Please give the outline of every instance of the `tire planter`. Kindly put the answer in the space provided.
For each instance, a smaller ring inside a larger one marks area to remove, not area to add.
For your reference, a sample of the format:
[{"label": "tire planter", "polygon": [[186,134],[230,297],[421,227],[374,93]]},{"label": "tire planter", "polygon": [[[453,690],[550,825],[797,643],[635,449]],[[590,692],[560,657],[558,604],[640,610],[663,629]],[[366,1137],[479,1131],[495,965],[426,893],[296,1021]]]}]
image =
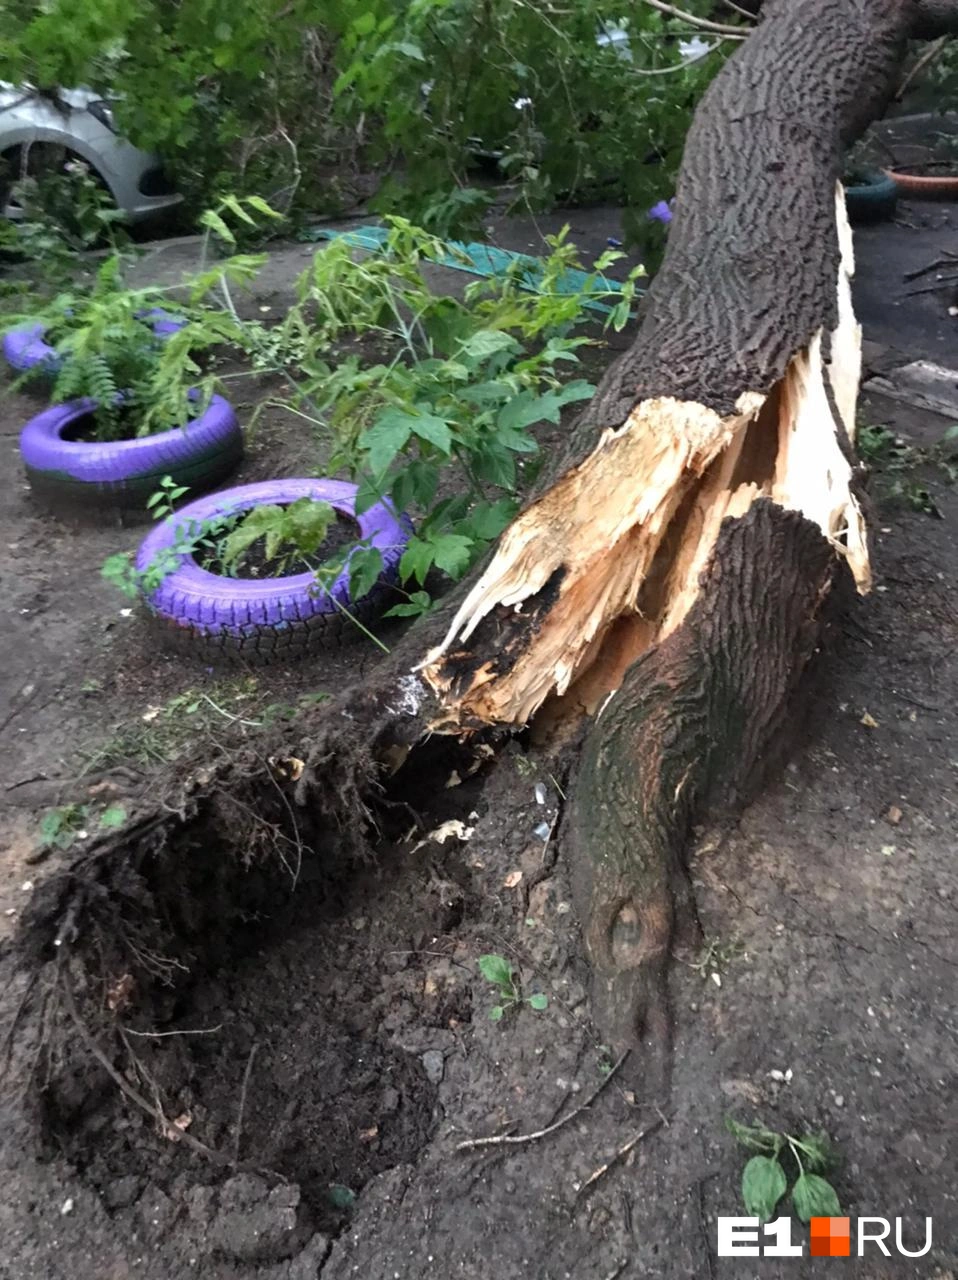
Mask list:
[{"label": "tire planter", "polygon": [[846,209],[850,222],[857,225],[872,223],[892,218],[896,211],[899,194],[897,183],[887,174],[875,171],[868,171],[857,175],[854,181],[845,188]]},{"label": "tire planter", "polygon": [[307,572],[280,578],[237,579],[205,571],[191,554],[180,555],[178,565],[146,599],[146,605],[167,645],[208,662],[255,665],[292,660],[362,635],[345,610],[366,625],[381,613],[412,530],[411,522],[383,501],[357,517],[355,510],[356,486],[347,482],[313,479],[285,479],[240,486],[191,503],[156,527],[143,542],[136,556],[136,568],[142,572],[160,555],[174,547],[181,530],[196,522],[245,511],[264,504],[288,505],[304,496],[324,501],[357,525],[356,543],[367,540],[382,553],[383,571],[378,583],[363,600],[349,601],[348,564],[327,593],[317,588],[314,574]]},{"label": "tire planter", "polygon": [[900,171],[886,170],[886,176],[895,183],[901,194],[912,198],[950,200],[958,200],[958,175],[940,176],[918,175]]},{"label": "tire planter", "polygon": [[[45,341],[45,328],[40,322],[19,327],[4,333],[2,341],[2,351],[7,363],[15,370],[22,373],[33,373],[49,377],[55,376],[60,370],[62,362],[54,347]],[[186,323],[157,307],[144,313],[141,319],[148,321],[155,335],[160,338],[167,337],[184,327]]]},{"label": "tire planter", "polygon": [[233,409],[222,397],[213,396],[207,409],[185,427],[138,438],[109,442],[83,442],[69,437],[96,407],[95,401],[85,399],[52,406],[29,421],[21,432],[20,449],[31,488],[42,502],[56,511],[111,513],[137,511],[145,515],[146,501],[166,475],[195,491],[202,491],[228,478],[243,456],[243,435]]}]

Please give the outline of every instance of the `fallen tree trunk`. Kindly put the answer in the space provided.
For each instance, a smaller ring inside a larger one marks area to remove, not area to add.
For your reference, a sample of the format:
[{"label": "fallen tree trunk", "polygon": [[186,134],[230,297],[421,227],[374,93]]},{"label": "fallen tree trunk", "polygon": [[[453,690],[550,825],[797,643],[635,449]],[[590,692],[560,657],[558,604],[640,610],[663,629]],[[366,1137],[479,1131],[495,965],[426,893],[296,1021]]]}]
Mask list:
[{"label": "fallen tree trunk", "polygon": [[[604,1039],[618,1047],[648,1033],[659,1046],[667,1040],[664,984],[689,825],[708,802],[741,796],[769,744],[786,727],[790,697],[819,640],[825,604],[841,580],[869,589],[868,549],[853,452],[861,336],[851,306],[852,247],[839,180],[843,147],[879,112],[892,91],[907,35],[939,28],[941,15],[912,0],[778,0],[714,81],[689,132],[667,252],[634,346],[608,374],[536,493],[486,564],[429,622],[413,630],[370,682],[345,694],[318,722],[303,722],[284,759],[254,762],[255,782],[234,763],[192,773],[172,806],[142,814],[124,831],[103,841],[40,895],[33,913],[35,940],[80,945],[82,912],[99,912],[112,887],[199,829],[238,839],[237,822],[257,822],[315,844],[332,824],[344,841],[360,844],[384,775],[415,768],[424,738],[526,727],[567,739],[586,722],[585,741],[563,823],[563,848],[571,863],[586,946],[595,974],[595,1017]],[[144,894],[125,890],[125,899],[143,909]]]}]

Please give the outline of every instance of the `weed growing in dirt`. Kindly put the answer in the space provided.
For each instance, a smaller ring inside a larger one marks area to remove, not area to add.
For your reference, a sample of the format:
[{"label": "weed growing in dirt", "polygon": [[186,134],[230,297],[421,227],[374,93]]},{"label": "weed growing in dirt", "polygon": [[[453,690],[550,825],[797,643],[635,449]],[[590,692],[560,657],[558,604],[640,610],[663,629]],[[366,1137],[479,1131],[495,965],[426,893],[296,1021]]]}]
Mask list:
[{"label": "weed growing in dirt", "polygon": [[748,1161],[743,1171],[741,1189],[746,1212],[766,1222],[772,1219],[779,1203],[789,1188],[790,1175],[785,1170],[789,1168],[794,1179],[790,1193],[795,1212],[804,1223],[814,1216],[838,1216],[841,1212],[839,1200],[833,1187],[822,1175],[837,1164],[837,1157],[825,1132],[806,1133],[799,1137],[769,1129],[762,1125],[744,1125],[728,1117],[725,1122],[731,1134],[746,1150],[756,1152]]},{"label": "weed growing in dirt", "polygon": [[146,507],[154,519],[163,519],[175,512],[175,503],[184,497],[189,491],[188,486],[178,485],[169,474],[161,478],[158,488],[147,500]]},{"label": "weed growing in dirt", "polygon": [[321,691],[307,692],[288,702],[275,702],[269,689],[254,677],[241,676],[216,681],[206,689],[187,689],[160,705],[149,705],[138,719],[126,724],[96,750],[82,754],[81,779],[117,768],[146,767],[171,763],[205,739],[218,747],[252,729],[259,729],[293,719],[299,713],[329,700],[330,695]]},{"label": "weed growing in dirt", "polygon": [[534,993],[527,996],[522,994],[521,987],[514,968],[505,958],[497,954],[486,954],[479,958],[478,965],[482,976],[497,989],[498,1002],[490,1008],[488,1016],[491,1021],[501,1021],[507,1012],[524,1003],[537,1012],[545,1010],[548,1005],[548,997],[543,993]]},{"label": "weed growing in dirt", "polygon": [[738,938],[729,939],[712,939],[701,949],[696,959],[686,962],[690,968],[700,973],[704,979],[711,979],[717,986],[721,986],[721,977],[731,966],[733,962],[744,955],[744,946]]},{"label": "weed growing in dirt", "polygon": [[40,850],[67,849],[76,841],[87,838],[92,828],[113,829],[122,825],[126,818],[126,810],[120,805],[110,805],[96,813],[91,805],[80,803],[71,803],[48,810],[43,816],[40,823],[38,843]]},{"label": "weed growing in dirt", "polygon": [[951,426],[936,445],[924,448],[909,444],[884,425],[865,424],[858,428],[857,447],[862,460],[878,475],[878,495],[891,502],[900,503],[915,511],[939,518],[941,514],[918,471],[923,468],[930,468],[939,472],[948,483],[953,484],[958,478],[958,424]]}]

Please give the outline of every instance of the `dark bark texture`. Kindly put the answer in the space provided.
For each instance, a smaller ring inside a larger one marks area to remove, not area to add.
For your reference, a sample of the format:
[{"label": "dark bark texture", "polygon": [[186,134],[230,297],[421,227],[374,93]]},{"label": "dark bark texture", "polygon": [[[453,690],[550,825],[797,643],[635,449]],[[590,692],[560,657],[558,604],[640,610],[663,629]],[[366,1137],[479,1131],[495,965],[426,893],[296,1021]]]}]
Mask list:
[{"label": "dark bark texture", "polygon": [[779,0],[764,6],[762,21],[714,80],[698,108],[686,143],[665,259],[650,288],[643,322],[634,344],[609,371],[582,415],[568,450],[553,469],[559,475],[592,450],[600,429],[621,425],[639,400],[662,396],[692,400],[729,415],[744,390],[766,394],[780,380],[791,358],[821,328],[834,329],[838,251],[834,187],[841,175],[842,151],[888,105],[914,16],[905,0]]},{"label": "dark bark texture", "polygon": [[835,554],[815,524],[768,501],[758,501],[744,517],[725,521],[698,599],[683,627],[637,661],[591,730],[581,760],[563,839],[569,856],[587,951],[593,968],[593,1016],[610,1043],[625,1048],[636,1036],[660,1053],[669,1045],[665,976],[675,922],[675,897],[685,897],[683,854],[690,823],[710,802],[733,806],[748,794],[760,756],[785,726],[792,692],[818,642],[824,604],[837,569]]},{"label": "dark bark texture", "polygon": [[933,39],[943,35],[958,34],[958,6],[954,0],[917,0],[909,34],[915,39]]}]

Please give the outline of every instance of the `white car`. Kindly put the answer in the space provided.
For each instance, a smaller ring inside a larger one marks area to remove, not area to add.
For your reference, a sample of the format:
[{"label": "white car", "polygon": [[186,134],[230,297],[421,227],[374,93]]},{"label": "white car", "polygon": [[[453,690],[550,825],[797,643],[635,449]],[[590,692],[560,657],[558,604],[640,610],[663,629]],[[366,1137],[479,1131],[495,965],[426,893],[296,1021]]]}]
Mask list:
[{"label": "white car", "polygon": [[173,207],[182,201],[166,175],[159,157],[134,146],[116,132],[111,103],[90,89],[58,90],[55,96],[43,94],[33,88],[0,82],[0,215],[15,220],[23,219],[23,211],[12,188],[21,177],[41,175],[79,158],[108,189],[114,201],[130,222],[142,222]]}]

